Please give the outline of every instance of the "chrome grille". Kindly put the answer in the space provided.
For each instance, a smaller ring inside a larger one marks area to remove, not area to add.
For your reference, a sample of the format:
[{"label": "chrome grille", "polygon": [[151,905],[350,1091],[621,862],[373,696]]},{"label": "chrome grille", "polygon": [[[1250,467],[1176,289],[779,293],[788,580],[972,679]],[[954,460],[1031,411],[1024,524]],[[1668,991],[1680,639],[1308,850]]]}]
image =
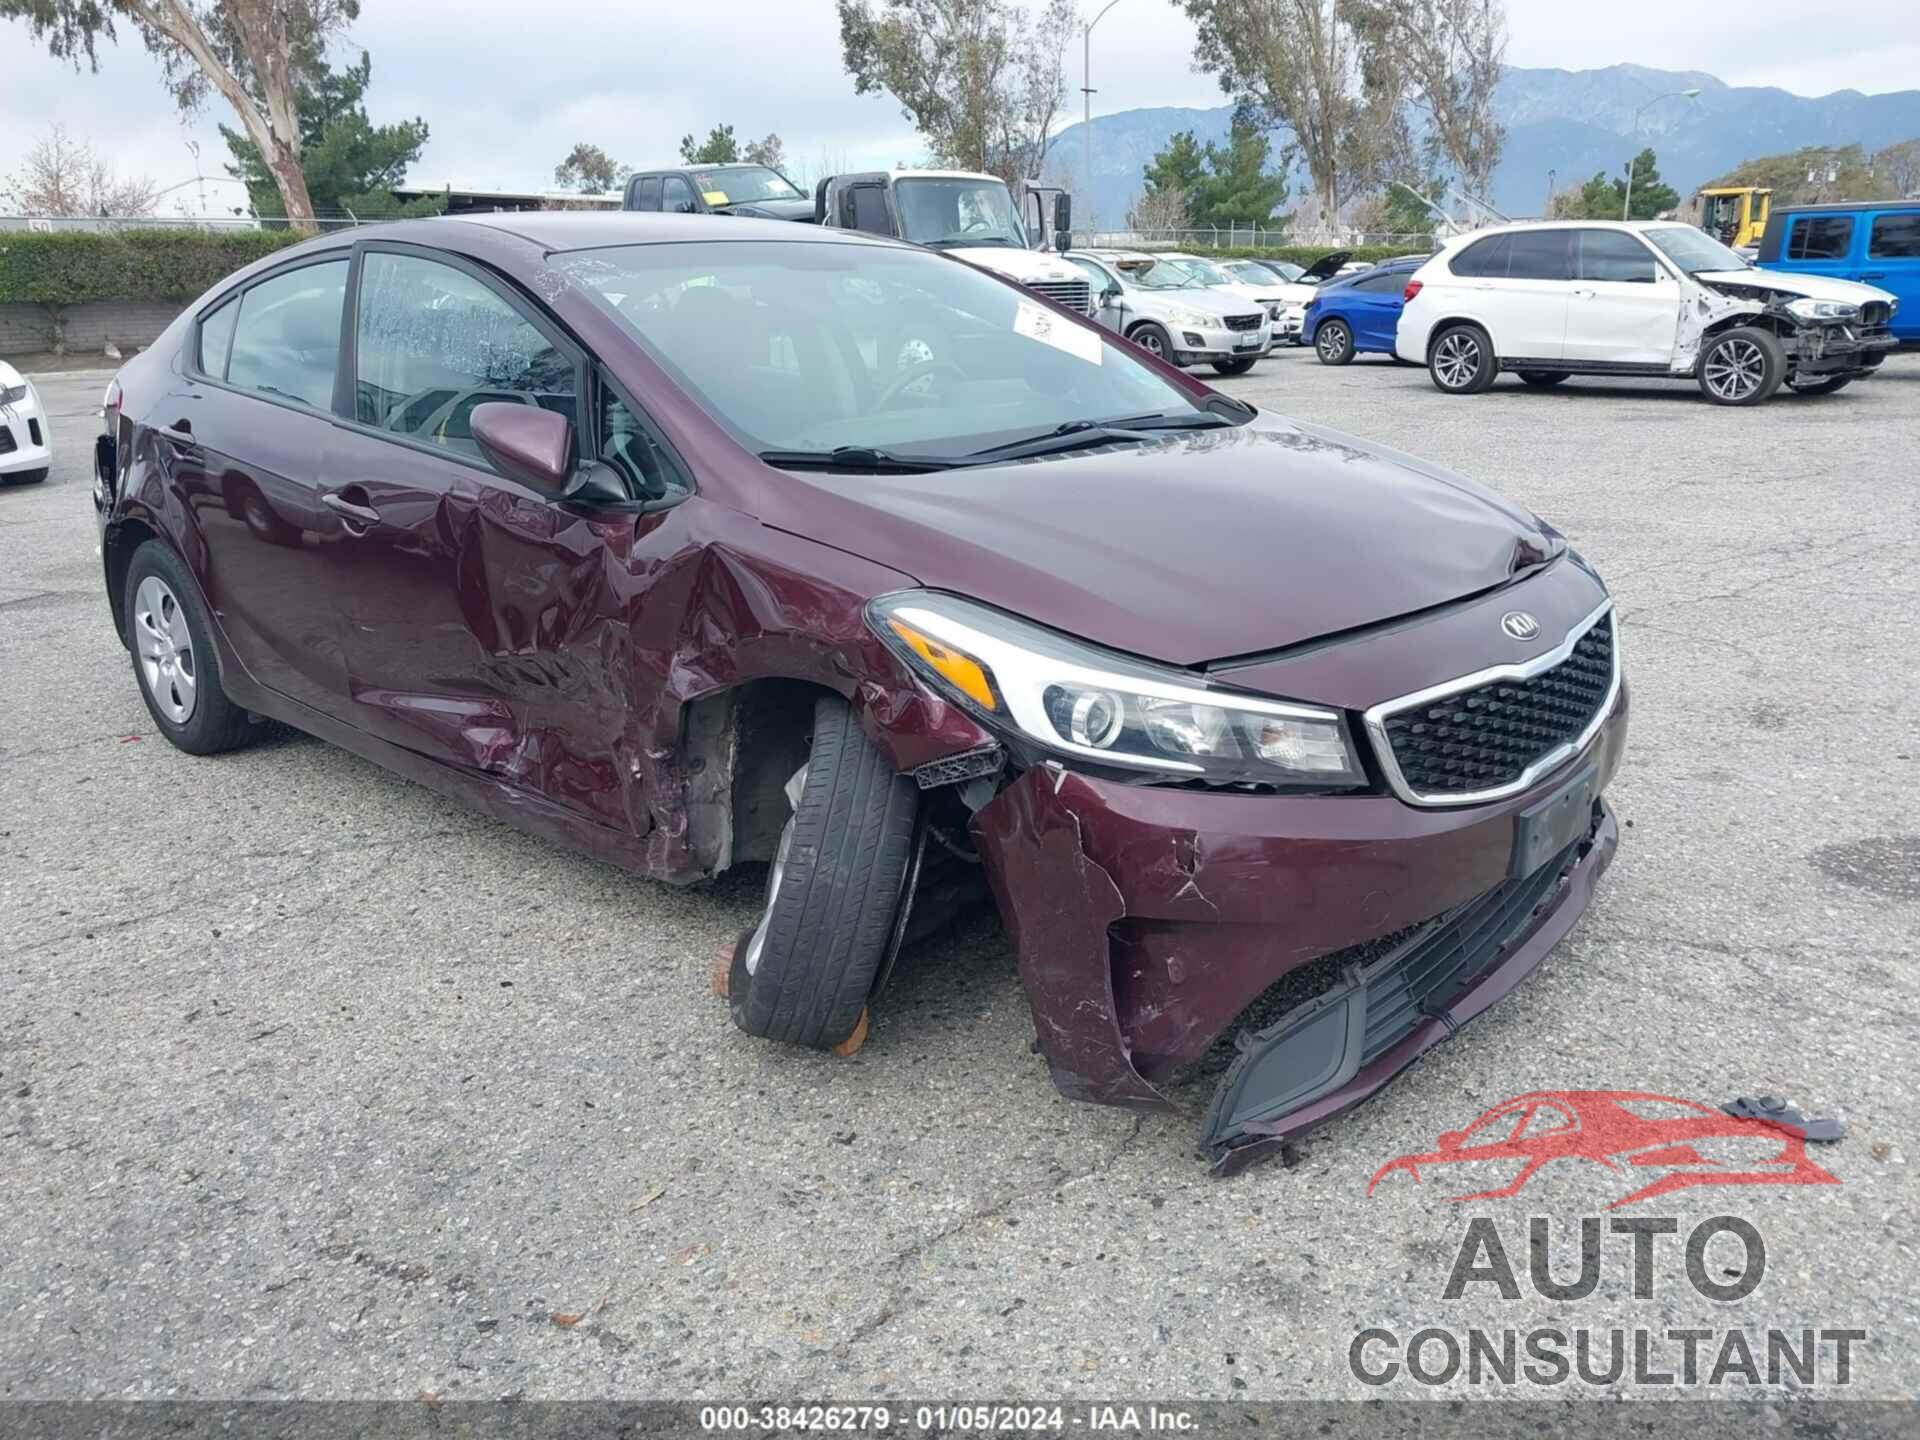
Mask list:
[{"label": "chrome grille", "polygon": [[1047,281],[1032,282],[1026,287],[1056,303],[1083,314],[1091,314],[1091,286],[1087,280]]},{"label": "chrome grille", "polygon": [[1260,326],[1263,316],[1257,312],[1253,314],[1230,315],[1225,317],[1225,324],[1231,331],[1247,331],[1256,329]]}]

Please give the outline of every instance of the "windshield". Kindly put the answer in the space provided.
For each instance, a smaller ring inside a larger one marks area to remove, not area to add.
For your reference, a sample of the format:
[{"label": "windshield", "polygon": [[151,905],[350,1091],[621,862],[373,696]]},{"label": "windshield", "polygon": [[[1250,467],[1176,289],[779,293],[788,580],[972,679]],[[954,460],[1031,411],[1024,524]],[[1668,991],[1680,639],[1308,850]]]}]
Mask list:
[{"label": "windshield", "polygon": [[1649,228],[1642,232],[1644,238],[1658,248],[1685,273],[1744,270],[1752,267],[1749,261],[1719,241],[1690,226],[1675,226]]},{"label": "windshield", "polygon": [[1250,285],[1270,287],[1276,283],[1276,275],[1264,265],[1258,262],[1245,261],[1231,264],[1225,267],[1232,277]]},{"label": "windshield", "polygon": [[903,239],[928,246],[1028,246],[1007,187],[997,180],[958,178],[915,178],[898,180],[893,188]]},{"label": "windshield", "polygon": [[709,206],[729,205],[764,200],[784,200],[804,198],[798,189],[775,171],[762,166],[740,166],[719,170],[694,172],[692,178]]},{"label": "windshield", "polygon": [[808,241],[733,241],[614,247],[561,254],[551,261],[630,331],[682,388],[753,450],[816,451],[865,446],[905,455],[953,456],[1087,422],[1166,414],[1188,420],[1203,414],[1188,395],[1132,357],[1131,347],[1038,303],[1014,285],[932,254],[877,245]]},{"label": "windshield", "polygon": [[1190,289],[1201,288],[1201,281],[1187,270],[1169,262],[1123,262],[1119,267],[1128,282],[1144,289],[1157,290]]},{"label": "windshield", "polygon": [[1305,268],[1290,262],[1278,261],[1259,261],[1258,264],[1271,271],[1282,280],[1289,283],[1297,281],[1305,274]]},{"label": "windshield", "polygon": [[1189,272],[1202,284],[1213,287],[1236,286],[1241,282],[1205,260],[1181,258],[1164,262],[1179,267]]}]

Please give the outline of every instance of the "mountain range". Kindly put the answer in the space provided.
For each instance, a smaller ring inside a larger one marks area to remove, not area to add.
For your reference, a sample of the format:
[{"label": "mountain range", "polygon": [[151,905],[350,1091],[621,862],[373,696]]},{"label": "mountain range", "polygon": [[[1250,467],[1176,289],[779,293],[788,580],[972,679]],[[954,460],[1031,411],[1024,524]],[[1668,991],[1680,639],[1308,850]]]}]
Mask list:
[{"label": "mountain range", "polygon": [[[1819,145],[1863,144],[1870,150],[1920,136],[1920,89],[1869,95],[1850,90],[1810,98],[1772,87],[1732,86],[1707,73],[1666,71],[1625,64],[1592,71],[1507,67],[1496,93],[1496,109],[1508,132],[1489,198],[1502,211],[1518,216],[1543,213],[1551,170],[1559,187],[1574,186],[1601,170],[1618,175],[1631,155],[1648,144],[1655,149],[1662,178],[1683,193],[1750,158]],[[1106,228],[1118,226],[1141,187],[1141,172],[1174,133],[1191,129],[1202,143],[1226,141],[1233,107],[1158,107],[1118,111],[1092,120],[1093,181],[1088,187],[1083,172],[1085,127],[1077,122],[1057,134],[1048,169],[1075,190],[1077,214]],[[1698,99],[1661,98],[1645,110],[1635,133],[1635,113],[1658,96],[1698,88]],[[1293,181],[1296,197],[1307,187],[1304,173]]]}]

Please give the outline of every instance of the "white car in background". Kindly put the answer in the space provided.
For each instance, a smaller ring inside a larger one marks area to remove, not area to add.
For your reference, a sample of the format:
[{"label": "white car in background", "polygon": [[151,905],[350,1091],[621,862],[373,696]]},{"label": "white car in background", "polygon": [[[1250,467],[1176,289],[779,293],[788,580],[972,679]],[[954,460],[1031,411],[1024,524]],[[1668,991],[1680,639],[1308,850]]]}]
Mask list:
[{"label": "white car in background", "polygon": [[1351,251],[1333,251],[1317,260],[1313,266],[1305,268],[1280,260],[1245,260],[1228,262],[1224,267],[1237,276],[1244,276],[1243,271],[1266,272],[1277,277],[1278,284],[1262,284],[1258,286],[1262,293],[1277,297],[1286,308],[1288,337],[1294,343],[1299,344],[1306,308],[1317,295],[1319,286],[1335,276],[1372,267],[1362,262],[1350,262]]},{"label": "white car in background", "polygon": [[1229,271],[1222,264],[1197,255],[1181,252],[1155,252],[1158,260],[1184,269],[1209,288],[1236,295],[1259,305],[1267,314],[1275,332],[1275,341],[1296,342],[1304,312],[1304,301],[1297,307],[1290,305],[1285,294],[1286,287],[1275,280],[1247,280]]},{"label": "white car in background", "polygon": [[0,360],[0,483],[25,484],[43,481],[49,473],[51,456],[46,414],[37,392],[31,382],[10,364]]},{"label": "white car in background", "polygon": [[1889,329],[1896,297],[1873,286],[1823,276],[1762,269],[1690,224],[1581,221],[1505,225],[1453,240],[1409,279],[1394,341],[1398,358],[1428,366],[1435,387],[1448,394],[1477,394],[1491,387],[1504,369],[1536,389],[1560,384],[1570,375],[1623,375],[1695,380],[1708,402],[1723,405],[1759,405],[1784,385],[1802,394],[1830,394],[1873,372],[1896,346]]},{"label": "white car in background", "polygon": [[1148,253],[1105,249],[1068,251],[1062,258],[1089,277],[1095,301],[1094,317],[1102,326],[1120,333],[1154,354],[1182,367],[1210,362],[1221,375],[1245,374],[1273,343],[1272,323],[1261,305],[1203,283],[1189,271]]}]

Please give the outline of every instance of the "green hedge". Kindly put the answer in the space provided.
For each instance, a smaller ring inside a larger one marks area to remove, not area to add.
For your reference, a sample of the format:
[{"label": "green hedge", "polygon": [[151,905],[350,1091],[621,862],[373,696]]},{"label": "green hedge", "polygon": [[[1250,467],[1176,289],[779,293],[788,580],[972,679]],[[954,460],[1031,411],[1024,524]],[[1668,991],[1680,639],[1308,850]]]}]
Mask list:
[{"label": "green hedge", "polygon": [[191,300],[232,272],[303,237],[288,231],[210,231],[182,228],[153,228],[104,233],[68,232],[58,233],[0,232],[0,303],[35,303],[53,307],[108,301],[162,302]]}]

